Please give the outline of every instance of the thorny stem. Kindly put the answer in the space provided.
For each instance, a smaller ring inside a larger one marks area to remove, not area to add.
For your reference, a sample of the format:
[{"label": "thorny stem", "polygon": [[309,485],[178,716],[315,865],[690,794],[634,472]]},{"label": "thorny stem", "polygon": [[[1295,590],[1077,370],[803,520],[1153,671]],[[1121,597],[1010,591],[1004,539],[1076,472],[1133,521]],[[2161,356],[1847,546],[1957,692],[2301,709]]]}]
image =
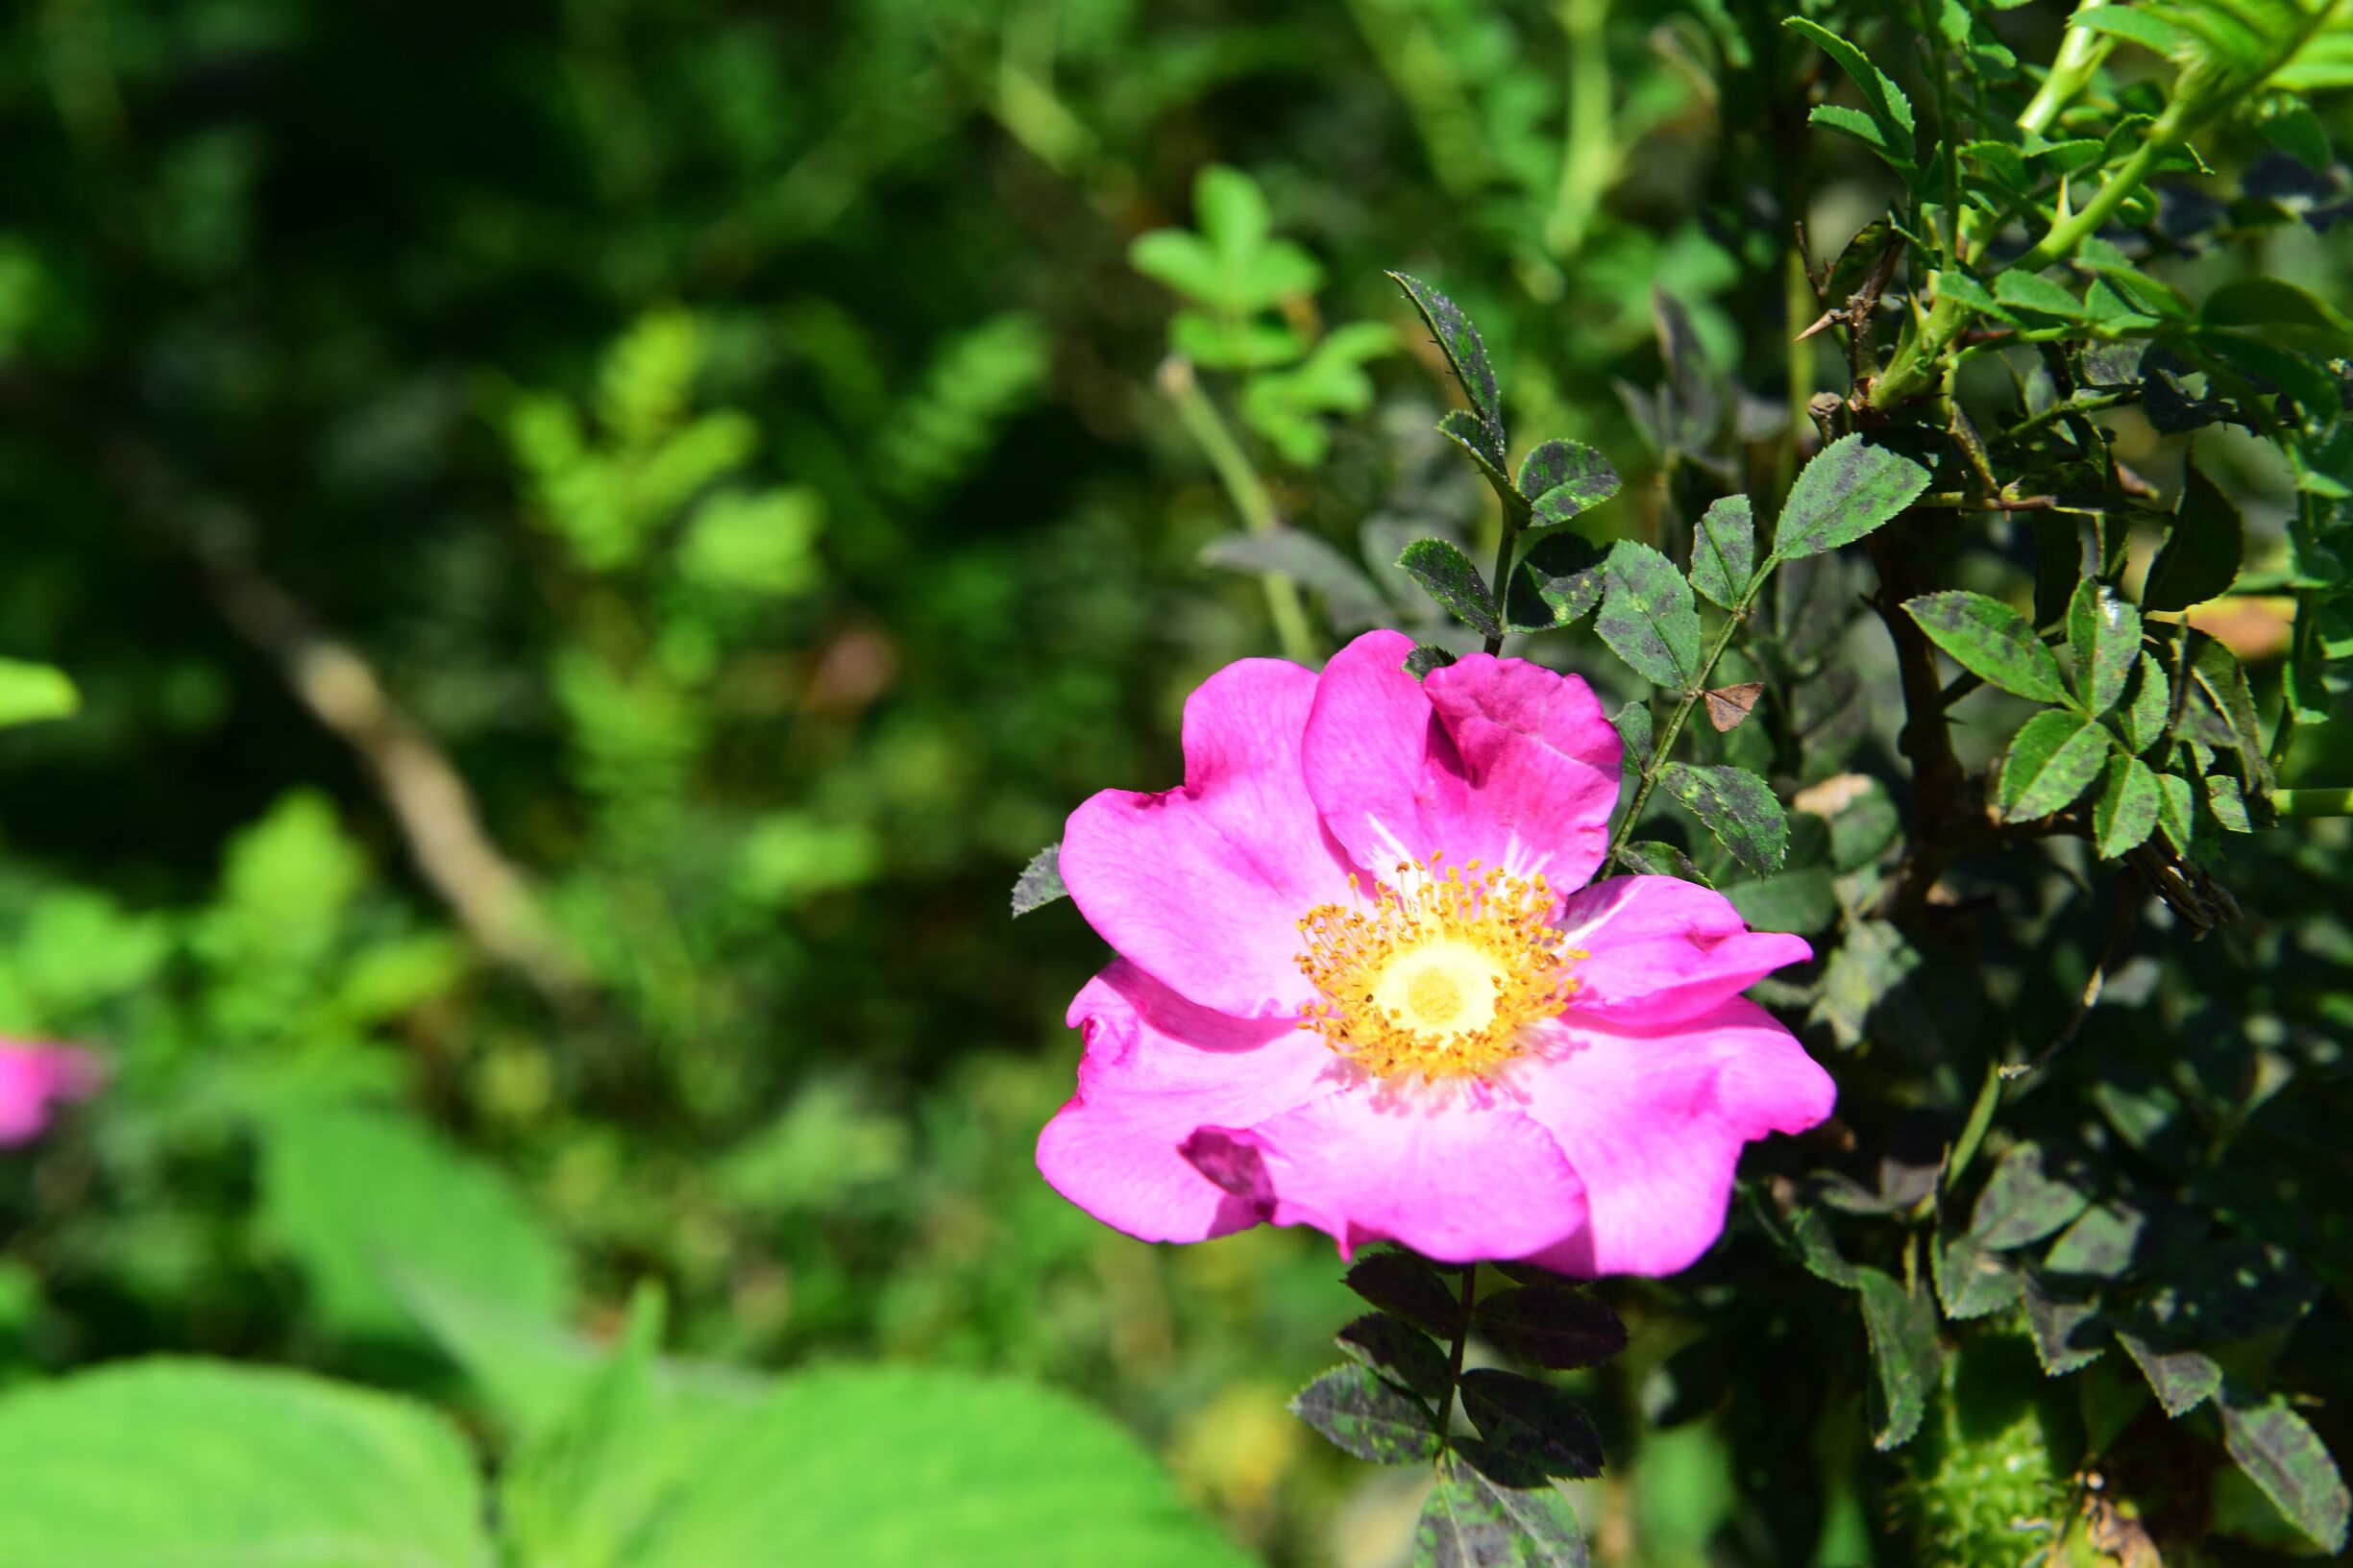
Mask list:
[{"label": "thorny stem", "polygon": [[1457,1387],[1462,1375],[1475,1299],[1477,1266],[1476,1262],[1463,1265],[1461,1293],[1462,1326],[1454,1336],[1446,1390],[1438,1413],[1436,1430],[1441,1444],[1445,1443],[1450,1430]]},{"label": "thorny stem", "polygon": [[[1246,526],[1253,532],[1271,535],[1285,526],[1269,493],[1213,402],[1202,387],[1189,360],[1176,355],[1164,360],[1157,375],[1161,387],[1173,403],[1187,429],[1211,465]],[[1296,662],[1312,665],[1317,652],[1296,583],[1287,575],[1269,573],[1261,578],[1283,655]]]},{"label": "thorny stem", "polygon": [[[2071,25],[2067,30],[2047,79],[2018,121],[2022,129],[2037,135],[2047,133],[2068,104],[2087,86],[2093,74],[2114,45],[2113,37]],[[2103,0],[2085,0],[2079,11],[2088,9]]]}]

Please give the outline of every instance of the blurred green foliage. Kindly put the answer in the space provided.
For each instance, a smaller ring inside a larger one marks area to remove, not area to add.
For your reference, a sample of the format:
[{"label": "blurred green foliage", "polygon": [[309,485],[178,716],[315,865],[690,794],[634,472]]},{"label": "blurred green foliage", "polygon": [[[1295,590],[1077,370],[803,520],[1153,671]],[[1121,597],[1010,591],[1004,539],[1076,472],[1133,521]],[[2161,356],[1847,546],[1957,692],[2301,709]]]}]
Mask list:
[{"label": "blurred green foliage", "polygon": [[[1435,434],[1437,353],[1383,273],[1439,278],[1485,330],[1514,423],[1601,448],[1629,481],[1589,535],[1683,539],[1709,496],[1787,487],[1807,399],[1839,372],[1791,233],[1826,267],[1888,199],[1889,170],[1806,123],[1833,81],[1780,9],[1738,0],[1351,0],[1343,7],[1118,0],[898,0],[765,8],[689,0],[476,6],[269,0],[49,0],[0,14],[0,1034],[92,1045],[110,1081],[36,1150],[0,1155],[0,1380],[23,1385],[152,1352],[285,1363],[442,1404],[505,1458],[517,1551],[562,1556],[578,1490],[678,1510],[676,1561],[718,1562],[747,1518],[664,1490],[681,1450],[621,1453],[604,1402],[725,1407],[747,1492],[833,1459],[798,1423],[892,1454],[931,1419],[1028,1433],[1031,1471],[1098,1461],[1107,1523],[1214,1556],[1138,1458],[1060,1396],[966,1374],[1043,1380],[1112,1412],[1245,1548],[1282,1564],[1400,1562],[1426,1476],[1357,1477],[1281,1412],[1350,1309],[1321,1243],[1265,1231],[1172,1252],[1106,1232],[1037,1181],[1030,1151],[1077,1054],[1055,1021],[1101,951],[1066,906],[1006,926],[1005,886],[1087,793],[1173,781],[1178,699],[1212,668],[1271,648],[1285,590],[1315,647],[1375,622],[1471,647],[1394,562],[1410,538],[1491,543],[1494,503]],[[2199,945],[2164,924],[2115,949],[2089,852],[1968,866],[1932,930],[1877,919],[1865,894],[1898,829],[1885,781],[1793,815],[1791,872],[1764,883],[1685,841],[1756,922],[1816,933],[1826,962],[1769,999],[1837,1066],[1847,1116],[1814,1148],[1769,1155],[1725,1246],[1683,1283],[1616,1289],[1635,1348],[1579,1384],[1600,1412],[1609,1470],[1571,1493],[1603,1561],[1865,1564],[1986,1529],[1985,1456],[2035,1500],[2073,1482],[2090,1430],[2135,1434],[2113,1479],[2194,1562],[2301,1539],[2216,1453],[2263,1412],[2221,1399],[2174,1427],[2106,1360],[2053,1398],[2017,1381],[2018,1330],[1960,1337],[1919,1449],[1872,1453],[1874,1371],[1850,1296],[1793,1264],[1772,1198],[1805,1165],[1877,1167],[1845,1212],[1890,1225],[1975,1103],[1983,1066],[2070,1041],[1987,1145],[2073,1140],[2106,1161],[2099,1198],[2271,1281],[2296,1310],[2230,1338],[2229,1375],[2335,1400],[2305,1414],[2344,1454],[2353,1242],[2341,1206],[2353,950],[2341,821],[2234,841],[2230,881],[2246,918]],[[1798,788],[1899,775],[1897,678],[1882,637],[1850,626],[1863,574],[1834,554],[1781,574],[1753,672],[1783,695],[1703,752]],[[288,1372],[232,1391],[165,1365],[93,1386],[211,1431],[301,1404],[359,1465],[414,1454],[415,1528],[478,1554],[474,1472],[440,1416]],[[2231,221],[2165,262],[2196,286],[2277,276],[2345,301],[2341,166],[2294,182],[2274,165]],[[2250,571],[2279,569],[2293,480],[2267,447],[2226,426],[2200,437],[2198,464],[2245,514]],[[2213,129],[2206,153],[2232,171],[2343,124],[2330,100]],[[2023,602],[2058,538],[2008,519],[1954,580]],[[2186,443],[2131,408],[2107,418],[2116,457],[2178,494]],[[2047,60],[2065,7],[1942,9]],[[2300,741],[2293,782],[2341,784],[2353,760],[2341,722]],[[1842,7],[1908,81],[1909,11]],[[1175,349],[1232,449],[1223,464],[1157,367]],[[1939,1262],[1889,1230],[1861,1242],[1924,1294]],[[2171,1285],[2120,1264],[2117,1313],[2167,1314]],[[1957,743],[1979,767],[2010,731],[1996,694]],[[2248,655],[2267,715],[2282,693],[2275,650]],[[2017,367],[2023,403],[2056,407],[2049,372]],[[1587,672],[1614,701],[1645,694],[1594,658]],[[926,1369],[804,1371],[849,1359]]]}]

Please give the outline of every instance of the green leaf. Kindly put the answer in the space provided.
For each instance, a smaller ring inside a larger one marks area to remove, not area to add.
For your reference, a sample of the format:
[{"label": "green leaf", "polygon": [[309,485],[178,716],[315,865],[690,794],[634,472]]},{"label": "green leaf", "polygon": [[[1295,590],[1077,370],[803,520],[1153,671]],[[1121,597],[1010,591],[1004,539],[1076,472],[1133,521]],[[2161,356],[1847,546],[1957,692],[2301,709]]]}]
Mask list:
[{"label": "green leaf", "polygon": [[1465,1452],[1450,1452],[1439,1462],[1437,1482],[1423,1508],[1414,1538],[1412,1568],[1588,1568],[1589,1556],[1571,1506],[1557,1489],[1547,1483],[1520,1488],[1491,1479],[1467,1460]]},{"label": "green leaf", "polygon": [[2148,10],[2123,5],[2100,5],[2078,10],[2070,20],[2070,26],[2134,41],[2154,52],[2169,57],[2188,40],[2179,27]]},{"label": "green leaf", "polygon": [[1574,442],[1556,439],[1542,443],[1524,459],[1516,484],[1520,492],[1532,505],[1532,523],[1537,526],[1560,525],[1613,497],[1621,482],[1612,466],[1595,450]]},{"label": "green leaf", "polygon": [[1754,576],[1754,526],[1750,501],[1744,494],[1719,499],[1706,509],[1695,527],[1690,585],[1721,608],[1737,608]]},{"label": "green leaf", "polygon": [[2207,328],[2239,328],[2257,327],[2280,329],[2327,352],[2341,354],[2353,347],[2353,321],[2312,294],[2279,278],[2247,274],[2220,283],[2206,296],[2200,306],[2200,319]]},{"label": "green leaf", "polygon": [[357,1564],[400,1564],[406,1568],[478,1568],[492,1558],[475,1459],[455,1428],[423,1405],[298,1373],[188,1360],[123,1362],[49,1383],[21,1385],[0,1401],[0,1484],[7,1497],[7,1524],[0,1528],[0,1568],[189,1568],[267,1563],[274,1568],[351,1568]]},{"label": "green leaf", "polygon": [[1396,564],[1409,573],[1435,600],[1483,635],[1495,638],[1503,633],[1493,598],[1479,569],[1459,548],[1442,539],[1425,538],[1411,542],[1400,555]]},{"label": "green leaf", "polygon": [[2069,321],[2084,321],[2089,313],[2084,303],[2065,287],[2036,274],[2009,269],[1995,278],[1994,296],[1998,303],[2012,311],[2027,311]]},{"label": "green leaf", "polygon": [[2335,418],[2341,406],[2339,379],[2334,372],[2312,356],[2242,332],[2212,329],[2203,330],[2194,340],[2196,351],[2218,360],[2243,375],[2254,377],[2279,389],[2311,420]]},{"label": "green leaf", "polygon": [[1811,108],[1808,116],[1809,124],[1853,138],[1878,156],[1900,173],[1908,176],[1916,169],[1916,156],[1903,137],[1895,129],[1867,113],[1841,105],[1824,104]]},{"label": "green leaf", "polygon": [[1824,930],[1835,922],[1839,909],[1829,867],[1813,867],[1764,879],[1728,884],[1721,891],[1752,930],[1803,934]]},{"label": "green leaf", "polygon": [[1851,79],[1861,93],[1870,117],[1880,130],[1882,139],[1905,167],[1917,161],[1914,113],[1902,90],[1856,46],[1806,17],[1786,17],[1782,25],[1812,41]]},{"label": "green leaf", "polygon": [[2059,1232],[2086,1210],[2091,1200],[2072,1174],[2061,1175],[2048,1169],[2044,1149],[2032,1141],[2014,1143],[2004,1154],[1981,1192],[1973,1211],[1969,1236],[1981,1246],[1998,1251],[2026,1245]]},{"label": "green leaf", "polygon": [[2267,143],[2316,172],[2326,173],[2335,160],[2334,150],[2325,125],[2307,101],[2284,94],[2266,106],[2256,124]]},{"label": "green leaf", "polygon": [[1458,1295],[1426,1262],[1402,1252],[1378,1252],[1360,1259],[1349,1268],[1342,1281],[1348,1288],[1371,1304],[1450,1343],[1468,1324]]},{"label": "green leaf", "polygon": [[2035,700],[2053,703],[2066,701],[2067,696],[2058,661],[2023,616],[1998,600],[1970,591],[1953,590],[1921,596],[1905,601],[1903,608],[1932,643],[1968,670],[2004,691]]},{"label": "green leaf", "polygon": [[1041,849],[1033,856],[1017,878],[1011,895],[1012,916],[1017,919],[1040,907],[1066,896],[1067,891],[1059,870],[1059,842]]},{"label": "green leaf", "polygon": [[1948,1316],[1960,1321],[1981,1317],[2015,1304],[2022,1293],[2023,1280],[2011,1262],[1973,1237],[1964,1236],[1938,1239],[1931,1250],[1935,1289]]},{"label": "green leaf", "polygon": [[2169,1418],[2178,1418],[2220,1391],[2222,1381],[2221,1367],[2210,1358],[2194,1350],[2161,1351],[2147,1341],[2120,1330],[2115,1337],[2145,1378]]},{"label": "green leaf", "polygon": [[1203,564],[1262,576],[1278,574],[1289,576],[1302,587],[1322,595],[1334,625],[1343,630],[1368,628],[1385,624],[1390,614],[1386,600],[1359,569],[1322,538],[1299,528],[1287,527],[1268,531],[1240,531],[1220,536],[1202,548],[1199,558]]},{"label": "green leaf", "polygon": [[2110,709],[2122,695],[2127,678],[2141,652],[2141,619],[2138,610],[2120,600],[2104,585],[2089,580],[2080,583],[2071,600],[2068,618],[2070,643],[2074,661],[2074,679],[2082,711],[2096,716]]},{"label": "green leaf", "polygon": [[2267,794],[2274,786],[2258,715],[2246,672],[2227,647],[2213,638],[2202,638],[2192,661],[2192,676],[2228,724],[2241,761],[2242,777],[2252,790]]},{"label": "green leaf", "polygon": [[1376,1463],[1404,1464],[1435,1458],[1440,1448],[1432,1411],[1362,1364],[1350,1363],[1324,1372],[1290,1401],[1289,1409],[1331,1442],[1353,1457]]},{"label": "green leaf", "polygon": [[2190,782],[2177,774],[2162,773],[2157,776],[2160,789],[2158,823],[2178,853],[2188,854],[2194,832],[2195,795]]},{"label": "green leaf", "polygon": [[1927,486],[1929,470],[1889,448],[1870,444],[1860,435],[1848,435],[1827,445],[1800,472],[1784,504],[1777,527],[1772,558],[1777,561],[1818,554],[1859,540],[1895,518]]},{"label": "green leaf", "polygon": [[1873,1411],[1874,1446],[1882,1453],[1903,1445],[1916,1433],[1938,1378],[1941,1359],[1936,1340],[1936,1309],[1927,1299],[1909,1295],[1894,1278],[1875,1268],[1862,1267],[1853,1270],[1876,1375]]},{"label": "green leaf", "polygon": [[1629,700],[1611,718],[1612,726],[1619,734],[1624,749],[1623,764],[1630,771],[1639,771],[1650,763],[1654,750],[1654,723],[1649,705],[1642,700]]},{"label": "green leaf", "polygon": [[1507,598],[1506,618],[1508,628],[1529,633],[1569,625],[1599,604],[1605,586],[1604,555],[1592,543],[1573,532],[1561,531],[1547,535],[1531,548],[1513,569]]},{"label": "green leaf", "polygon": [[2047,709],[2031,718],[2014,738],[2002,763],[1998,796],[2007,821],[2021,821],[2050,815],[2071,804],[2099,772],[2111,744],[2106,730],[2083,715]]},{"label": "green leaf", "polygon": [[1765,779],[1746,770],[1729,766],[1695,766],[1670,761],[1660,772],[1660,781],[1677,800],[1692,811],[1733,857],[1758,876],[1770,876],[1779,870],[1786,847],[1787,824],[1783,809]]},{"label": "green leaf", "polygon": [[1702,660],[1702,625],[1687,580],[1661,552],[1635,541],[1619,540],[1611,548],[1604,568],[1605,592],[1594,627],[1605,643],[1634,671],[1655,685],[1677,693],[1688,691],[1696,680]]},{"label": "green leaf", "polygon": [[685,1476],[695,1454],[684,1444],[650,1441],[657,1414],[653,1368],[664,1314],[658,1290],[640,1286],[615,1352],[584,1383],[561,1418],[525,1442],[501,1470],[499,1491],[502,1532],[523,1562],[595,1562],[631,1545]]},{"label": "green leaf", "polygon": [[1382,1311],[1361,1315],[1343,1328],[1336,1337],[1340,1350],[1410,1391],[1434,1401],[1443,1397],[1452,1378],[1448,1358],[1429,1336],[1399,1318]]},{"label": "green leaf", "polygon": [[1490,1452],[1504,1461],[1495,1467],[1516,1480],[1515,1470],[1532,1484],[1547,1477],[1588,1479],[1601,1475],[1604,1458],[1600,1436],[1585,1408],[1558,1387],[1508,1371],[1482,1368],[1463,1373],[1459,1386],[1465,1411],[1477,1425]]},{"label": "green leaf", "polygon": [[2117,859],[2145,841],[2157,825],[2162,792],[2156,774],[2136,756],[2117,755],[2109,759],[2107,783],[2095,808],[2094,826],[2098,852],[2103,859]]},{"label": "green leaf", "polygon": [[260,1231],[302,1273],[315,1320],[339,1336],[414,1338],[416,1326],[392,1286],[397,1278],[413,1275],[545,1318],[559,1319],[572,1304],[571,1263],[551,1230],[533,1213],[499,1168],[456,1149],[411,1118],[389,1113],[353,1108],[308,1107],[270,1118],[261,1126]]},{"label": "green leaf", "polygon": [[2220,1404],[2226,1449],[2235,1461],[2287,1517],[2328,1553],[2341,1552],[2346,1544],[2349,1509],[2353,1505],[2335,1460],[2314,1430],[2277,1395],[2259,1404],[2234,1387],[2226,1386]]},{"label": "green leaf", "polygon": [[2160,661],[2152,656],[2140,661],[2130,701],[2117,712],[2115,722],[2128,750],[2137,756],[2145,752],[2161,739],[2170,714],[2170,683]]},{"label": "green leaf", "polygon": [[1502,459],[1489,452],[1486,432],[1474,414],[1464,409],[1452,409],[1441,417],[1435,428],[1465,453],[1508,510],[1527,506],[1527,501],[1519,495],[1502,465]]},{"label": "green leaf", "polygon": [[2237,507],[2194,462],[2187,467],[2183,491],[2176,507],[2168,539],[2150,566],[2142,599],[2144,611],[2177,611],[2227,593],[2240,573],[2243,551],[2243,523]]},{"label": "green leaf", "polygon": [[1712,888],[1713,884],[1683,850],[1673,845],[1657,840],[1635,840],[1620,847],[1615,856],[1617,864],[1637,874],[1670,876]]},{"label": "green leaf", "polygon": [[1528,1364],[1562,1370],[1605,1362],[1625,1348],[1628,1333],[1616,1313],[1601,1299],[1565,1284],[1512,1286],[1478,1301],[1473,1317],[1482,1334],[1504,1355]]},{"label": "green leaf", "polygon": [[629,1568],[773,1568],[782,1564],[823,1564],[825,1568],[1245,1568],[1248,1557],[1186,1506],[1165,1472],[1123,1429],[1066,1394],[1013,1380],[911,1366],[840,1366],[799,1373],[704,1447],[681,1489],[627,1561]]},{"label": "green leaf", "polygon": [[2075,1371],[2096,1360],[2104,1348],[2097,1338],[2104,1329],[2096,1303],[2051,1295],[2032,1270],[2025,1273],[2023,1298],[2027,1322],[2037,1355],[2047,1375],[2055,1377]]},{"label": "green leaf", "polygon": [[1506,462],[1506,439],[1500,392],[1482,339],[1474,324],[1451,299],[1431,286],[1403,273],[1391,272],[1387,275],[1404,289],[1429,327],[1463,390],[1478,427],[1475,441],[1465,441],[1500,475]]},{"label": "green leaf", "polygon": [[81,707],[80,693],[64,673],[47,665],[9,658],[0,658],[0,727],[73,716]]}]

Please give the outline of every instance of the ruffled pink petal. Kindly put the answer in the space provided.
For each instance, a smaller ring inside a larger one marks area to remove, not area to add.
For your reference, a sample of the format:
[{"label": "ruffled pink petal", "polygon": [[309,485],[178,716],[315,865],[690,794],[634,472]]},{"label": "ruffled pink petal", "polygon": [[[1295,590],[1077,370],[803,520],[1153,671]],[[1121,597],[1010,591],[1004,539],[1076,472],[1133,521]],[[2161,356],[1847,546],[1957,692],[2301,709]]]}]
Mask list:
[{"label": "ruffled pink petal", "polygon": [[1295,922],[1318,904],[1346,901],[1348,867],[1323,830],[1302,777],[1299,747],[1317,683],[1311,672],[1283,661],[1250,658],[1216,673],[1188,698],[1183,728],[1186,784],[1159,795],[1109,790],[1091,797],[1069,818],[1060,854],[1060,870],[1074,900],[1092,927],[1123,956],[1173,990],[1208,1008],[1244,1018],[1293,1015],[1312,991],[1293,962],[1303,946]]},{"label": "ruffled pink petal", "polygon": [[1254,1198],[1247,1172],[1216,1171],[1240,1192],[1221,1187],[1183,1151],[1200,1128],[1249,1125],[1326,1091],[1336,1079],[1336,1059],[1319,1038],[1287,1019],[1238,1019],[1195,1005],[1123,960],[1114,963],[1080,991],[1067,1020],[1084,1031],[1086,1045],[1075,1094],[1042,1131],[1037,1155],[1040,1171],[1057,1191],[1106,1223],[1145,1240],[1197,1240],[1249,1227],[1266,1216],[1264,1205]]},{"label": "ruffled pink petal", "polygon": [[1376,631],[1361,635],[1333,658],[1322,676],[1307,726],[1304,752],[1308,788],[1330,831],[1359,862],[1385,876],[1397,862],[1442,853],[1457,866],[1475,859],[1523,876],[1542,872],[1558,891],[1585,883],[1603,860],[1620,777],[1621,742],[1585,682],[1521,661],[1473,653],[1417,682],[1401,665],[1412,644],[1399,632]]},{"label": "ruffled pink petal", "polygon": [[1232,1142],[1255,1153],[1275,1224],[1310,1224],[1335,1237],[1344,1258],[1370,1241],[1388,1239],[1443,1262],[1516,1258],[1547,1248],[1584,1229],[1586,1191],[1555,1140],[1509,1097],[1476,1085],[1393,1087],[1360,1082],[1229,1135]]},{"label": "ruffled pink petal", "polygon": [[1836,1094],[1831,1079],[1788,1031],[1753,1003],[1736,998],[1663,1030],[1638,1031],[1570,1017],[1556,1020],[1553,1050],[1511,1077],[1530,1116],[1547,1128],[1584,1185],[1589,1221],[1581,1232],[1527,1256],[1542,1266],[1576,1275],[1664,1275],[1685,1268],[1708,1249],[1722,1230],[1741,1147],[1772,1132],[1798,1134],[1828,1116]]},{"label": "ruffled pink petal", "polygon": [[19,1144],[35,1139],[47,1124],[57,1102],[85,1097],[96,1090],[101,1077],[95,1061],[85,1052],[66,1046],[0,1042],[0,1146]]},{"label": "ruffled pink petal", "polygon": [[1776,968],[1810,959],[1810,945],[1794,935],[1751,932],[1728,899],[1707,888],[1669,876],[1623,876],[1583,889],[1567,899],[1558,922],[1570,946],[1589,953],[1572,971],[1578,985],[1568,1005],[1576,1013],[1650,1028],[1706,1013]]}]

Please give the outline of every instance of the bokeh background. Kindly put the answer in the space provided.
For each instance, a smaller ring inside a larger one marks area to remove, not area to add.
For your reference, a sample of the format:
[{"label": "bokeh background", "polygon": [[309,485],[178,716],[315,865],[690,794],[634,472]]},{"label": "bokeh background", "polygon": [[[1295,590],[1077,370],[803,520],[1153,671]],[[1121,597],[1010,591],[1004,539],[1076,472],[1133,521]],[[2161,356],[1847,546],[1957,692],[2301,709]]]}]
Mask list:
[{"label": "bokeh background", "polygon": [[[1012,879],[1092,789],[1173,783],[1181,696],[1219,663],[1277,646],[1261,583],[1213,563],[1243,520],[1158,369],[1181,297],[1129,261],[1140,233],[1194,223],[1194,178],[1213,161],[1245,170],[1309,264],[1275,290],[1308,368],[1262,387],[1246,347],[1188,344],[1271,506],[1352,556],[1392,603],[1311,597],[1319,646],[1357,619],[1430,620],[1386,562],[1412,532],[1488,527],[1482,492],[1429,431],[1446,394],[1385,267],[1438,280],[1484,327],[1522,427],[1600,446],[1630,480],[1605,528],[1640,532],[1665,491],[1642,388],[1663,380],[1653,290],[1679,303],[1704,354],[1775,399],[1828,382],[1834,366],[1788,348],[1787,226],[1830,255],[1884,199],[1871,171],[1724,96],[1817,69],[1800,51],[1722,71],[1704,19],[1720,7],[1429,0],[30,0],[0,14],[0,648],[64,667],[85,694],[79,717],[0,736],[0,1031],[97,1048],[109,1083],[36,1149],[0,1157],[0,1382],[161,1349],[291,1363],[463,1402],[398,1267],[601,1335],[641,1279],[665,1286],[677,1352],[769,1369],[868,1357],[1007,1370],[1075,1389],[1133,1428],[1237,1538],[1284,1564],[1398,1561],[1424,1479],[1351,1466],[1282,1409],[1351,1311],[1322,1238],[1265,1231],[1189,1249],[1151,1249],[1096,1226],[1036,1179],[1034,1134],[1068,1091],[1078,1044],[1058,1020],[1103,951],[1066,902],[1010,921]],[[1627,1291],[1636,1346],[1595,1397],[1614,1467],[1579,1504],[1605,1559],[1694,1564],[1738,1525],[1740,1487],[1708,1422],[1647,1432],[1642,1390],[1678,1331]],[[2341,297],[2341,246],[2286,228],[2258,264]],[[2204,459],[2274,520],[2281,478],[2220,437]],[[2022,55],[2054,37],[2061,8],[2007,17]],[[1863,1561],[1859,1517],[1826,1533],[1822,1563]]]}]

